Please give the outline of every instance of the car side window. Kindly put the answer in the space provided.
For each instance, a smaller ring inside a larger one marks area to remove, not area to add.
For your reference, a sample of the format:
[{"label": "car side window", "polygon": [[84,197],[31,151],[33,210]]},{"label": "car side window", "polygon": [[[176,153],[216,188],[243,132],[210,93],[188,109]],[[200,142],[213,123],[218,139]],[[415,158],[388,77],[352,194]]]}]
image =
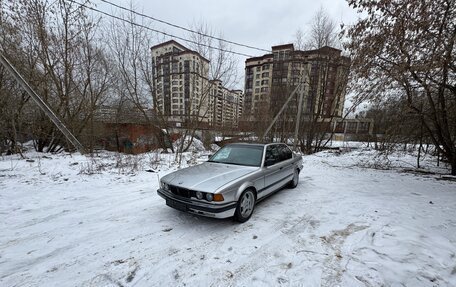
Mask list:
[{"label": "car side window", "polygon": [[277,147],[279,146],[275,145],[269,145],[271,146],[267,146],[266,150],[265,161],[266,165],[269,166],[273,165],[280,161],[280,155],[279,151]]},{"label": "car side window", "polygon": [[287,160],[292,158],[292,152],[288,146],[284,145],[280,145],[279,151],[280,149],[280,155],[281,161]]}]

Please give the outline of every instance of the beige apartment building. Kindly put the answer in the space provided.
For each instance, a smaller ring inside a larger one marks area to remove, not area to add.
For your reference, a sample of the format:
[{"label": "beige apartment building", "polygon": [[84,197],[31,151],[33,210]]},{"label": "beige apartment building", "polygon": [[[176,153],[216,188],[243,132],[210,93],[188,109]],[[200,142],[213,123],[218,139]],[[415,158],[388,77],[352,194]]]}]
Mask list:
[{"label": "beige apartment building", "polygon": [[242,114],[243,110],[243,92],[240,90],[230,90],[224,87],[220,80],[212,80],[211,83],[211,95],[209,99],[209,107],[210,107],[208,115],[209,119],[209,122],[212,127],[229,129],[236,128],[238,125],[239,119]]},{"label": "beige apartment building", "polygon": [[261,57],[250,58],[246,60],[246,66],[245,95],[244,102],[245,104],[244,109],[245,113],[253,115],[263,112],[269,111],[270,99],[270,94],[272,82],[272,76],[273,60],[272,53]]},{"label": "beige apartment building", "polygon": [[202,128],[217,127],[236,127],[242,111],[243,101],[243,91],[234,91],[226,89],[220,80],[212,80],[208,78],[210,61],[198,53],[187,48],[174,40],[171,40],[151,47],[152,56],[154,93],[157,111],[167,120],[169,124],[175,127],[183,127],[187,124],[198,122]]},{"label": "beige apartment building", "polygon": [[209,71],[209,61],[198,53],[189,49],[175,41],[172,40],[167,42],[156,45],[151,48],[152,56],[154,95],[156,102],[156,107],[157,111],[166,118],[168,122],[173,123],[178,127],[186,122],[198,120],[198,121],[207,122],[207,106],[205,98],[207,98],[209,93],[209,82],[207,78]]}]

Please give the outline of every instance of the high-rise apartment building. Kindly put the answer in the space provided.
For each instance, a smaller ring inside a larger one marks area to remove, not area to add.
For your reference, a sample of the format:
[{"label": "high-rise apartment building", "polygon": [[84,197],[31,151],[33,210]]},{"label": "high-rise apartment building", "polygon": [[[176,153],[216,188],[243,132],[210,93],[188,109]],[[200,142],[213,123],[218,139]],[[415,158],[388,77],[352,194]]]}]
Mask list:
[{"label": "high-rise apartment building", "polygon": [[237,128],[239,119],[243,111],[243,92],[240,90],[230,90],[224,87],[220,80],[212,80],[211,83],[211,95],[209,99],[209,105],[208,116],[210,125],[217,128]]},{"label": "high-rise apartment building", "polygon": [[242,91],[233,91],[225,88],[220,80],[212,80],[208,79],[210,62],[198,53],[189,49],[175,41],[171,40],[157,45],[151,48],[152,55],[154,94],[156,101],[156,108],[159,113],[166,118],[169,123],[177,127],[183,126],[190,121],[201,123],[202,126],[219,127],[236,127],[242,110],[243,102],[243,95]]},{"label": "high-rise apartment building", "polygon": [[244,112],[248,114],[256,114],[267,111],[269,110],[270,96],[272,82],[273,54],[268,54],[261,57],[250,58],[246,60],[246,79],[245,83]]},{"label": "high-rise apartment building", "polygon": [[[273,116],[278,112],[296,86],[301,82],[303,95],[302,109],[304,117],[316,116],[321,119],[342,117],[350,58],[341,55],[341,50],[329,47],[323,47],[319,49],[306,51],[295,50],[293,44],[272,46],[272,53],[257,57],[246,59],[245,96],[245,104],[244,115],[252,120],[257,119],[256,115],[267,113]],[[297,111],[297,95],[287,108],[288,115],[295,116]]]},{"label": "high-rise apartment building", "polygon": [[172,40],[152,47],[151,49],[152,55],[154,90],[154,95],[156,98],[157,109],[169,122],[182,123],[190,119],[194,120],[198,116],[203,122],[207,122],[207,105],[205,99],[209,93],[209,82],[207,78],[209,69],[209,61],[198,53],[187,48],[175,41]]}]

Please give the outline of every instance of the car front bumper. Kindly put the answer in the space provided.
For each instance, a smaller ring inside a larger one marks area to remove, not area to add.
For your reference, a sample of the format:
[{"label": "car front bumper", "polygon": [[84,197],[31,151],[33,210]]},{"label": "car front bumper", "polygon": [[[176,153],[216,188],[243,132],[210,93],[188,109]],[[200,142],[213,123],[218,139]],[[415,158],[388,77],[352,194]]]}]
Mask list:
[{"label": "car front bumper", "polygon": [[195,214],[209,217],[218,218],[226,218],[234,216],[235,211],[237,203],[233,202],[219,204],[207,203],[197,201],[186,198],[179,197],[168,191],[163,189],[158,189],[157,194],[166,200],[166,204],[171,207],[178,210]]}]

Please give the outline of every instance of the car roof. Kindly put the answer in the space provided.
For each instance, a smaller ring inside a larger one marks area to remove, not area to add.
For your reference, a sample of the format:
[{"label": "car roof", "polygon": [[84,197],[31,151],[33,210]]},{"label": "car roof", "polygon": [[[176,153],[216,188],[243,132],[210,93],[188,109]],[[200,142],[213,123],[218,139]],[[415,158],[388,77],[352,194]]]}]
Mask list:
[{"label": "car roof", "polygon": [[258,146],[265,147],[263,146],[271,145],[282,144],[287,145],[284,143],[266,143],[252,142],[254,143],[248,142],[237,142],[233,143],[226,144],[228,145],[243,145]]}]

